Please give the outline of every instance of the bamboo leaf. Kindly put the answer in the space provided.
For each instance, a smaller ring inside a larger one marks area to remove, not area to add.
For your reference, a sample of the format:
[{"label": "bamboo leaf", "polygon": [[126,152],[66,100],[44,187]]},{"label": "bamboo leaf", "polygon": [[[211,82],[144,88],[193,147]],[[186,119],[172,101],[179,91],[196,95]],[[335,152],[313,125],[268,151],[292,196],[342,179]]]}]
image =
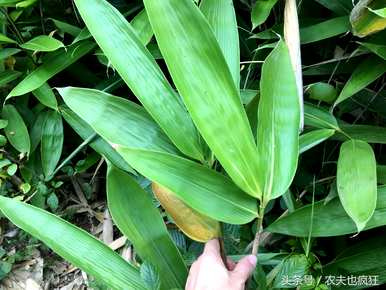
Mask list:
[{"label": "bamboo leaf", "polygon": [[45,60],[43,64],[33,71],[10,92],[6,99],[17,96],[25,94],[35,90],[41,87],[45,82],[58,73],[63,70],[83,56],[92,50],[95,46],[95,44],[91,42],[82,42],[75,44],[68,47],[67,51],[57,51],[53,53]]},{"label": "bamboo leaf", "polygon": [[386,18],[386,8],[377,9],[373,9],[369,7],[368,6],[369,11],[370,11],[375,14],[382,18]]},{"label": "bamboo leaf", "polygon": [[16,225],[36,238],[42,241],[49,247],[62,257],[91,275],[103,281],[112,288],[118,290],[128,290],[132,289],[147,290],[140,278],[139,271],[101,242],[83,230],[72,225],[64,220],[59,218],[54,215],[33,206],[8,198],[0,197],[0,208],[4,215],[12,221]]},{"label": "bamboo leaf", "polygon": [[10,43],[15,44],[18,43],[14,40],[1,33],[0,34],[0,42],[6,43]]},{"label": "bamboo leaf", "polygon": [[349,20],[347,16],[343,16],[334,18],[315,24],[305,27],[300,28],[301,44],[307,44],[319,41],[339,35],[348,32],[350,29],[350,24]]},{"label": "bamboo leaf", "polygon": [[305,125],[317,128],[333,129],[339,131],[339,126],[335,117],[328,111],[321,107],[318,107],[312,104],[306,103],[304,109],[305,109],[304,114],[305,121]]},{"label": "bamboo leaf", "polygon": [[373,150],[370,145],[362,141],[356,140],[349,140],[342,144],[339,155],[337,171],[337,185],[339,197],[346,212],[352,218],[356,224],[359,232],[364,228],[372,216],[376,207],[377,195],[376,162]]},{"label": "bamboo leaf", "polygon": [[383,75],[386,71],[386,61],[376,56],[371,56],[365,60],[356,68],[351,77],[345,85],[339,96],[335,102],[334,107],[345,100],[349,98],[370,84]]},{"label": "bamboo leaf", "polygon": [[385,60],[386,60],[386,45],[377,44],[373,43],[365,42],[359,42],[359,44],[370,50],[370,51],[374,53]]},{"label": "bamboo leaf", "polygon": [[214,0],[203,0],[200,4],[200,9],[207,19],[221,48],[237,88],[239,89],[240,81],[240,58],[239,37],[235,11],[233,3],[233,0],[220,1]]},{"label": "bamboo leaf", "polygon": [[340,125],[340,126],[343,133],[345,134],[341,134],[334,136],[334,139],[341,140],[343,141],[348,139],[348,137],[355,139],[361,140],[365,142],[370,143],[386,144],[386,129],[385,127],[366,125],[351,125],[344,124]]},{"label": "bamboo leaf", "polygon": [[139,172],[149,179],[172,191],[179,198],[190,207],[204,215],[220,221],[235,224],[244,224],[254,219],[257,215],[256,200],[245,194],[226,177],[206,167],[186,159],[166,153],[153,152],[151,151],[121,147],[117,147],[117,150],[128,163]]},{"label": "bamboo leaf", "polygon": [[334,102],[336,99],[338,95],[336,88],[328,83],[318,82],[319,83],[315,83],[308,86],[308,91],[310,99],[318,100],[319,101],[323,101],[330,104]]},{"label": "bamboo leaf", "polygon": [[44,110],[39,113],[35,119],[31,129],[30,131],[31,147],[31,152],[35,151],[35,150],[40,143],[41,142],[42,132],[43,126],[47,117],[47,115],[51,112]]},{"label": "bamboo leaf", "polygon": [[54,51],[60,48],[65,48],[64,44],[60,41],[50,36],[44,35],[40,35],[26,42],[19,46],[24,49],[36,51],[49,52]]},{"label": "bamboo leaf", "polygon": [[199,136],[185,108],[178,96],[170,85],[148,50],[144,47],[133,28],[119,12],[105,0],[77,0],[75,2],[78,9],[89,30],[113,66],[147,110],[173,142],[183,153],[196,159],[203,160],[203,156],[202,147],[199,141]]},{"label": "bamboo leaf", "polygon": [[384,257],[386,256],[385,238],[381,235],[376,235],[375,238],[367,239],[350,247],[346,248],[331,262],[323,266],[323,270],[325,274],[335,276],[344,275],[345,273],[349,273],[355,277],[361,276],[372,275],[373,277],[377,277],[377,284],[380,285],[386,283],[386,278],[385,267],[386,265]]},{"label": "bamboo leaf", "polygon": [[164,208],[172,218],[176,225],[190,238],[196,241],[204,243],[221,236],[221,232],[220,223],[206,216],[201,214],[188,206],[182,201],[171,191],[164,187],[163,187],[156,183],[152,183],[152,188],[153,192]]},{"label": "bamboo leaf", "polygon": [[59,161],[61,156],[64,138],[62,119],[60,114],[56,111],[50,111],[46,116],[44,124],[43,124],[41,140],[41,152],[42,166],[43,172],[47,180],[49,180],[57,165]]},{"label": "bamboo leaf", "polygon": [[152,0],[145,0],[144,3],[160,49],[176,86],[184,101],[195,124],[212,151],[223,167],[236,184],[249,194],[255,197],[261,198],[261,191],[257,178],[259,173],[257,169],[257,152],[247,117],[240,100],[240,95],[233,81],[231,73],[213,33],[208,23],[196,5],[190,0],[175,1],[171,0],[160,1]]},{"label": "bamboo leaf", "polygon": [[376,9],[372,4],[376,5],[378,1],[368,0],[360,0],[355,6],[352,10],[350,16],[350,20],[353,30],[353,35],[360,37],[366,37],[366,36],[377,32],[386,28],[386,19],[376,14],[371,11],[372,8]]},{"label": "bamboo leaf", "polygon": [[50,86],[46,83],[45,82],[42,86],[32,91],[33,95],[44,105],[55,110],[59,109],[58,108],[58,106],[56,98]]},{"label": "bamboo leaf", "polygon": [[59,88],[58,91],[63,98],[68,107],[73,111],[87,123],[101,136],[110,143],[130,147],[169,152],[169,153],[178,154],[178,152],[158,126],[141,106],[122,98],[116,97],[98,90],[68,87],[66,88]]},{"label": "bamboo leaf", "polygon": [[130,23],[132,27],[135,31],[138,37],[138,38],[145,47],[150,41],[153,36],[153,31],[151,26],[147,15],[145,9],[144,9],[136,15]]},{"label": "bamboo leaf", "polygon": [[331,129],[320,129],[318,130],[314,130],[304,134],[300,136],[299,141],[299,148],[300,146],[299,152],[300,154],[305,152],[306,151],[319,144],[331,137],[335,132],[335,130]]},{"label": "bamboo leaf", "polygon": [[[88,145],[97,152],[108,160],[115,166],[123,170],[131,173],[136,174],[135,172],[112,147],[110,144],[99,136],[98,136]],[[75,131],[82,139],[86,140],[96,132],[88,124],[76,115],[76,114],[66,107],[63,106],[59,108],[62,115],[65,120]]]},{"label": "bamboo leaf", "polygon": [[[307,237],[310,233],[311,223],[312,221],[312,228],[311,237],[321,237],[338,236],[356,233],[357,232],[357,228],[354,222],[347,214],[338,198],[337,198],[325,204],[324,200],[315,203],[313,209],[311,204],[305,206],[296,210],[288,215],[278,219],[267,227],[267,231],[275,233],[279,233],[287,235],[302,237]],[[374,228],[386,225],[386,186],[382,186],[378,188],[377,206],[373,215],[366,225],[364,230],[368,230]],[[312,210],[313,212],[313,219],[311,220]]]},{"label": "bamboo leaf", "polygon": [[6,70],[2,72],[0,72],[0,87],[2,87],[15,80],[20,77],[22,73],[17,71],[10,70]]},{"label": "bamboo leaf", "polygon": [[[299,150],[300,109],[297,86],[288,50],[284,42],[280,41],[276,48],[272,51],[263,64],[261,81],[260,82],[260,99],[258,111],[258,127],[257,131],[258,149],[258,153],[260,157],[259,171],[260,175],[260,183],[263,187],[264,203],[285,193],[293,179],[297,166]],[[273,79],[280,79],[280,82],[272,82]]]},{"label": "bamboo leaf", "polygon": [[130,241],[134,246],[140,257],[155,266],[160,275],[162,285],[162,289],[167,289],[180,288],[184,287],[187,276],[187,269],[181,256],[169,235],[159,211],[155,208],[152,200],[149,194],[142,189],[128,174],[109,164],[107,175],[107,194],[109,207],[113,220],[122,232]]},{"label": "bamboo leaf", "polygon": [[16,108],[12,105],[4,105],[2,112],[2,118],[8,120],[8,124],[4,129],[8,140],[15,149],[22,153],[29,154],[31,145],[30,144],[30,140],[27,128],[22,118]]},{"label": "bamboo leaf", "polygon": [[252,25],[252,29],[254,29],[258,26],[264,23],[267,19],[268,18],[273,7],[277,2],[279,0],[257,0],[254,6],[253,7],[251,14]]}]

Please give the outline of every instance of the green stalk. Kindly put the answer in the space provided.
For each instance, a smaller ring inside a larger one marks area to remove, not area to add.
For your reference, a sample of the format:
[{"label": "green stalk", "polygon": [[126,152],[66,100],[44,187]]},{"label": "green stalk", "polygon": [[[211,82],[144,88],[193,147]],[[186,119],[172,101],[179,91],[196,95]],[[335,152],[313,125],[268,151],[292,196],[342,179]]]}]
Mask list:
[{"label": "green stalk", "polygon": [[261,235],[263,232],[263,222],[265,210],[265,205],[264,207],[263,202],[261,202],[259,208],[259,215],[257,219],[257,227],[255,237],[253,242],[252,251],[252,255],[258,256],[258,252],[259,248]]}]

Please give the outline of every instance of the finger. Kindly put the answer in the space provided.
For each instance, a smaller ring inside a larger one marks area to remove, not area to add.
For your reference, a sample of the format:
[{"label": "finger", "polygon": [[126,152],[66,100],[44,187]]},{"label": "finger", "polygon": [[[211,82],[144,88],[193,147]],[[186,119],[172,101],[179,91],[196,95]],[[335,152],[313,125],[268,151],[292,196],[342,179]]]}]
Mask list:
[{"label": "finger", "polygon": [[235,269],[236,265],[236,264],[231,258],[227,257],[227,264],[229,271],[233,271]]},{"label": "finger", "polygon": [[214,239],[207,242],[204,249],[204,253],[202,254],[211,254],[217,256],[219,256],[220,251],[220,247],[218,239]]},{"label": "finger", "polygon": [[256,266],[257,262],[257,259],[255,255],[249,255],[240,260],[237,264],[235,268],[232,272],[231,277],[236,280],[243,283],[247,281],[247,280],[254,270]]}]

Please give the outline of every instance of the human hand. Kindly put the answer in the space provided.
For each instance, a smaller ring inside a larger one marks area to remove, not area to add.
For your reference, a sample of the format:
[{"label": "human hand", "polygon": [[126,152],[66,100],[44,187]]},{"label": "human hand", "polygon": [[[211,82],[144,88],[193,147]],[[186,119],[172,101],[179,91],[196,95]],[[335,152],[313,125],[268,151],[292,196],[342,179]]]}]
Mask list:
[{"label": "human hand", "polygon": [[189,274],[185,290],[243,290],[245,286],[245,283],[254,270],[257,262],[256,256],[252,255],[246,256],[236,264],[236,263],[228,259],[227,264],[228,270],[221,259],[219,241],[217,239],[208,242],[205,246],[203,254],[192,265]]}]

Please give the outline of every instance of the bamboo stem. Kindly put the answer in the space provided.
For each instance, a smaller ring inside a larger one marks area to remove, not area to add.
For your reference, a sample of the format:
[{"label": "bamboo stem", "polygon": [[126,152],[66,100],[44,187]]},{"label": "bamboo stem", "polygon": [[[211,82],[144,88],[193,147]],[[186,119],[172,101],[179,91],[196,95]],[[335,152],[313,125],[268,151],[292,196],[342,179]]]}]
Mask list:
[{"label": "bamboo stem", "polygon": [[261,206],[260,207],[259,216],[257,220],[257,228],[255,236],[253,243],[252,250],[252,255],[255,255],[257,258],[260,243],[261,235],[263,232],[263,223],[265,207]]}]

